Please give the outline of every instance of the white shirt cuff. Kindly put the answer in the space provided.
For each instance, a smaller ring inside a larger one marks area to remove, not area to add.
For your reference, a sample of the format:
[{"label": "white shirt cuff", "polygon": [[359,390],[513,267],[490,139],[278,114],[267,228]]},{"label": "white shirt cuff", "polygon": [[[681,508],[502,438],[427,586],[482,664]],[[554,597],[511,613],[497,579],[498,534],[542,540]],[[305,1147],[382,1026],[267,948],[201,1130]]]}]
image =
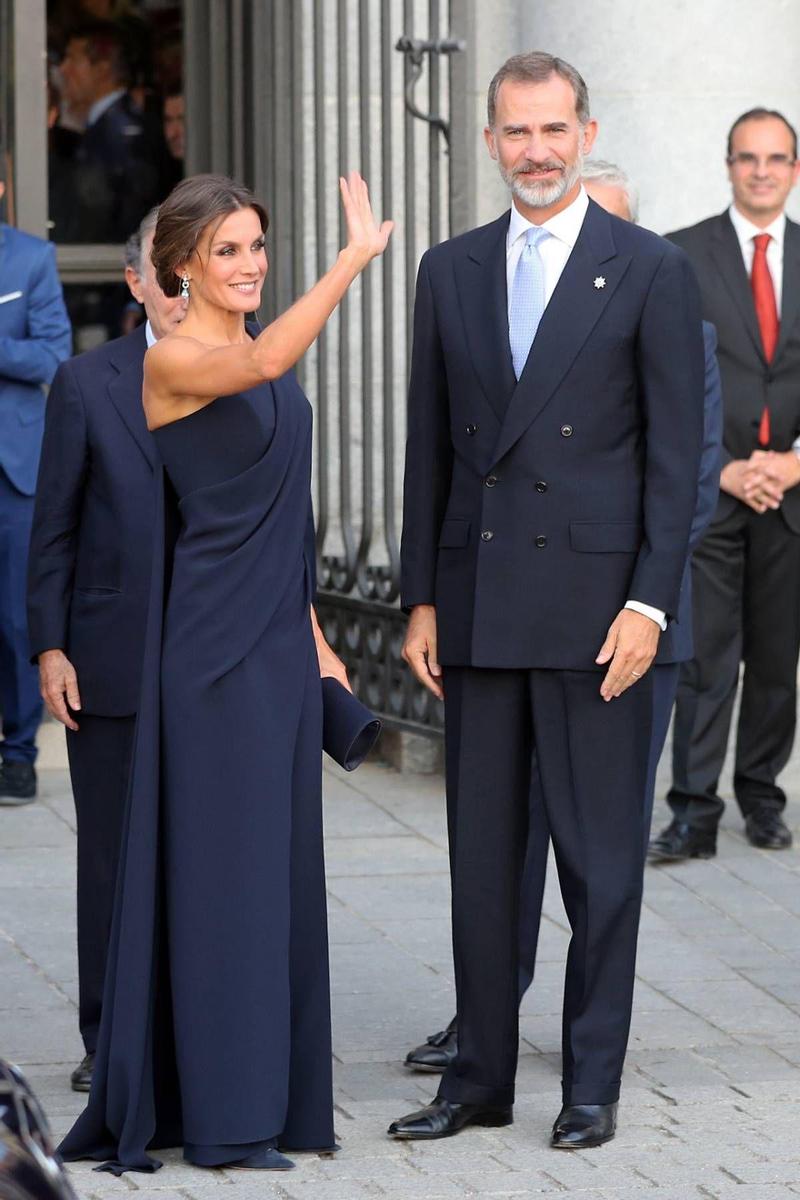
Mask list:
[{"label": "white shirt cuff", "polygon": [[646,604],[629,599],[624,608],[630,609],[646,616],[658,624],[663,633],[667,628],[667,624],[666,615],[663,611]]},{"label": "white shirt cuff", "polygon": [[800,457],[800,436],[792,443],[792,450]]}]

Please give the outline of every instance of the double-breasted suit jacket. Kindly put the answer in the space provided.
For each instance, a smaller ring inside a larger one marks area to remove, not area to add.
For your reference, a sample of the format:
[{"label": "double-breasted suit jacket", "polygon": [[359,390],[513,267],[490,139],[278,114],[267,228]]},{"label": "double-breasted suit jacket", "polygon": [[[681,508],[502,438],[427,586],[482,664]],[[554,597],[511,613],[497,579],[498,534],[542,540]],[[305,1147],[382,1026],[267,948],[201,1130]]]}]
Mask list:
[{"label": "double-breasted suit jacket", "polygon": [[506,284],[506,239],[509,215],[427,251],[419,268],[411,378],[404,510],[402,599],[404,606],[436,604],[439,660],[445,665],[597,669],[594,661],[612,620],[629,599],[676,615],[695,505],[703,426],[704,356],[699,295],[687,258],[678,248],[649,232],[615,218],[590,201],[581,231],[544,315],[520,380],[516,382],[509,349]]}]

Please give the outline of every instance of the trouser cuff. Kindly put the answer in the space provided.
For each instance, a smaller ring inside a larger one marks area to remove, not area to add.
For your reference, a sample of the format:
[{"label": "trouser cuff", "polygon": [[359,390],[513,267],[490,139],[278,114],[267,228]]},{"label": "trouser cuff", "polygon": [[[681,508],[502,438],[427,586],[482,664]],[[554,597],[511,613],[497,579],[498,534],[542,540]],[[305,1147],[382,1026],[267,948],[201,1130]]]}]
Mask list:
[{"label": "trouser cuff", "polygon": [[513,1085],[504,1088],[477,1084],[466,1079],[444,1074],[436,1097],[455,1103],[484,1106],[488,1108],[502,1108],[514,1106],[514,1089]]},{"label": "trouser cuff", "polygon": [[604,1083],[572,1082],[562,1081],[562,1087],[563,1105],[580,1105],[611,1104],[619,1101],[620,1091],[620,1080],[610,1083]]}]

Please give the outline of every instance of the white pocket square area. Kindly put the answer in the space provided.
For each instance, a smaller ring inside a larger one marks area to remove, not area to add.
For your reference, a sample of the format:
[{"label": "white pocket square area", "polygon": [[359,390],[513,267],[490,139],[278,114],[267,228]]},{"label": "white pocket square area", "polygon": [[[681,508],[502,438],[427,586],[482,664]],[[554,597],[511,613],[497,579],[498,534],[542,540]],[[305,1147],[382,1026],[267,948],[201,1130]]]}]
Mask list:
[{"label": "white pocket square area", "polygon": [[0,304],[1,304],[21,298],[23,294],[22,291],[17,291],[11,292],[4,295],[0,296]]}]

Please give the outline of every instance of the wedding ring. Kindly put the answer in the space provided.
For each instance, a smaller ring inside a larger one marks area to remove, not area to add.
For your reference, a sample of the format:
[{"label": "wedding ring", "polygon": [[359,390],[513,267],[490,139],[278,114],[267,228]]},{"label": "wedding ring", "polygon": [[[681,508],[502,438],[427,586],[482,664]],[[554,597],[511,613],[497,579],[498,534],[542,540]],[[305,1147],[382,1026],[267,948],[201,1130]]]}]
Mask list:
[{"label": "wedding ring", "polygon": [[637,678],[641,678],[641,673],[634,671],[631,672],[631,673],[633,677]]}]

